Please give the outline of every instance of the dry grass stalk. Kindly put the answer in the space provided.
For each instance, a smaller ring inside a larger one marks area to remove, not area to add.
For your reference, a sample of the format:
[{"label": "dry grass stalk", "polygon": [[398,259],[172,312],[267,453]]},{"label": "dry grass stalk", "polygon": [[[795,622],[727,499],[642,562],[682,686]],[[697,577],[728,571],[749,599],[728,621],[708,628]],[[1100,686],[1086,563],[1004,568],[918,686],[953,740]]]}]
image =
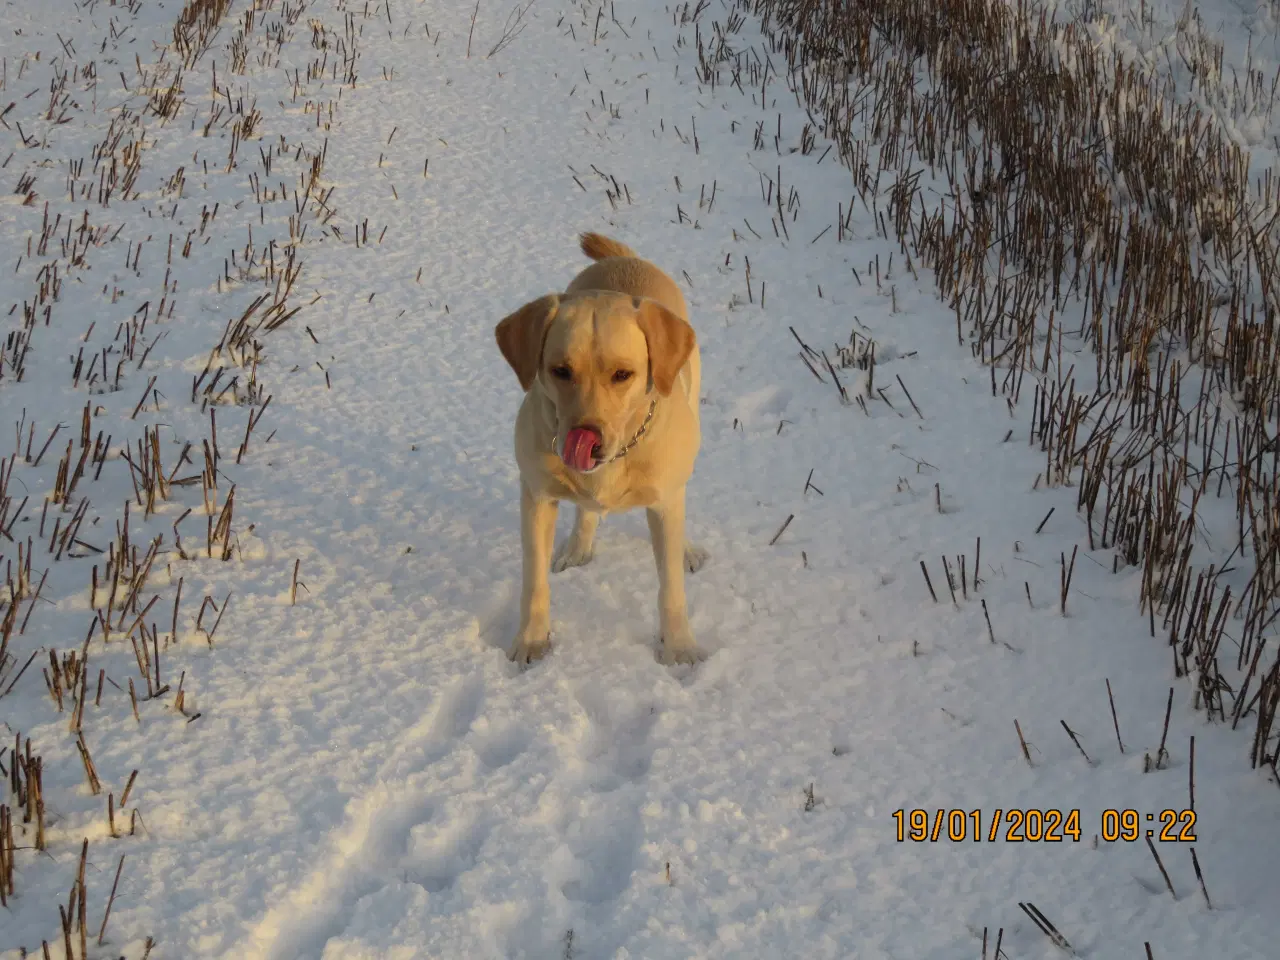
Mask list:
[{"label": "dry grass stalk", "polygon": [[15,893],[15,856],[16,848],[13,831],[12,814],[9,806],[0,804],[0,907],[8,908],[8,897]]},{"label": "dry grass stalk", "polygon": [[1018,720],[1015,718],[1014,723],[1015,729],[1017,733],[1022,753],[1028,765],[1034,767],[1029,751],[1029,748],[1021,730]]},{"label": "dry grass stalk", "polygon": [[1176,900],[1177,896],[1170,879],[1156,848],[1149,834],[1146,838],[1147,845],[1154,859],[1172,897]]},{"label": "dry grass stalk", "polygon": [[76,744],[91,792],[96,796],[101,792],[101,784],[97,774],[96,768],[82,735],[78,735]]},{"label": "dry grass stalk", "polygon": [[[494,57],[512,43],[523,31],[527,25],[525,16],[537,0],[525,0],[525,2],[516,4],[509,13],[502,33],[486,55],[486,59]],[[470,47],[470,34],[468,40],[468,52]],[[475,25],[473,15],[472,27]]]},{"label": "dry grass stalk", "polygon": [[1093,766],[1094,764],[1081,744],[1076,733],[1066,724],[1064,720],[1060,720],[1060,723],[1074,744],[1086,761],[1089,766]]},{"label": "dry grass stalk", "polygon": [[215,36],[219,23],[231,6],[231,0],[189,0],[179,15],[173,31],[174,44],[186,67],[192,67],[208,49]]},{"label": "dry grass stalk", "polygon": [[942,561],[950,595],[954,606],[958,607],[958,603],[955,590],[955,581],[949,564],[946,557],[942,556]]},{"label": "dry grass stalk", "polygon": [[773,546],[780,538],[794,518],[794,514],[789,514],[773,537],[771,539],[768,545]]},{"label": "dry grass stalk", "polygon": [[1168,695],[1160,745],[1158,749],[1155,761],[1155,769],[1162,769],[1168,764],[1169,754],[1165,747],[1171,715],[1174,688],[1171,687]]},{"label": "dry grass stalk", "polygon": [[937,603],[938,601],[936,593],[932,585],[925,561],[921,560],[920,564],[922,572],[933,602]]},{"label": "dry grass stalk", "polygon": [[[819,117],[881,234],[900,243],[904,260],[932,267],[942,298],[954,307],[957,335],[991,371],[992,390],[1016,404],[1028,370],[1033,379],[1030,441],[1044,452],[1047,485],[1077,481],[1078,507],[1085,514],[1090,548],[1116,550],[1117,562],[1143,567],[1140,603],[1154,631],[1158,614],[1169,634],[1179,675],[1197,675],[1196,704],[1220,720],[1255,718],[1252,764],[1275,771],[1280,733],[1280,660],[1274,647],[1263,660],[1263,632],[1280,614],[1280,510],[1280,472],[1272,461],[1269,424],[1280,414],[1280,220],[1273,213],[1280,191],[1273,176],[1250,179],[1248,156],[1219,126],[1174,103],[1159,78],[1144,65],[1096,47],[1076,23],[1040,17],[1029,8],[984,0],[948,0],[926,5],[898,0],[867,6],[822,0],[753,0],[745,5],[761,18],[772,61],[717,41],[699,44],[699,79],[765,90],[779,61],[811,115]],[[1191,551],[1202,502],[1226,495],[1234,502],[1239,523],[1235,555],[1248,559],[1247,584],[1228,608],[1217,570],[1196,571]],[[1210,79],[1222,57],[1220,43],[1186,20],[1178,28],[1192,65]],[[1230,616],[1242,619],[1235,666],[1244,680],[1227,682],[1219,651]],[[949,184],[955,205],[931,211],[921,189],[922,165]],[[1066,340],[1092,348],[1095,387],[1079,388]],[[762,183],[762,194],[775,205],[775,232],[781,186]],[[880,288],[886,271],[868,263]],[[888,209],[876,208],[888,180]],[[915,82],[922,61],[931,83]],[[755,147],[766,146],[762,123]]]},{"label": "dry grass stalk", "polygon": [[1188,809],[1194,813],[1195,807],[1195,736],[1191,735],[1189,745],[1189,760],[1188,779],[1189,801]]},{"label": "dry grass stalk", "polygon": [[[158,601],[153,574],[172,550],[185,559],[176,526],[171,546],[160,537],[138,545],[128,501],[108,543],[96,546],[84,532],[100,523],[101,499],[85,489],[103,478],[108,459],[127,467],[134,506],[148,519],[185,486],[201,484],[198,469],[181,477],[200,441],[186,441],[175,463],[166,464],[158,423],[143,423],[162,407],[156,376],[148,376],[140,396],[130,394],[123,410],[140,434],[116,441],[93,422],[106,408],[85,400],[65,448],[60,446],[62,423],[41,431],[23,409],[13,458],[0,458],[0,538],[17,544],[7,569],[7,603],[0,603],[0,698],[14,690],[38,655],[49,649],[49,662],[38,671],[57,709],[65,714],[92,793],[103,789],[85,734],[91,642],[127,638],[150,698],[165,694],[159,631],[145,619]],[[166,124],[188,110],[185,75],[210,48],[230,0],[190,0],[178,16],[173,35],[177,60],[162,50],[156,66],[137,64],[143,104],[114,107],[102,141],[93,146],[92,174],[83,159],[70,160],[67,187],[72,203],[85,203],[83,218],[45,200],[43,222],[29,243],[26,260],[39,259],[34,292],[23,300],[15,331],[0,347],[0,380],[23,381],[33,334],[57,324],[54,312],[68,274],[93,266],[91,252],[124,238],[125,268],[147,286],[145,268],[155,268],[157,243],[121,234],[128,224],[96,222],[88,204],[108,209],[139,200],[145,144],[155,138],[149,127]],[[256,379],[263,338],[298,314],[290,299],[303,266],[299,254],[309,221],[332,218],[331,189],[319,186],[324,154],[289,146],[281,142],[259,152],[268,179],[272,158],[293,156],[309,167],[294,202],[287,248],[270,239],[259,251],[251,241],[224,274],[227,281],[263,283],[267,294],[231,323],[214,349],[213,369],[193,386],[192,402],[211,407],[204,492],[211,520],[209,546],[229,560],[235,541],[232,525],[235,487],[218,504],[220,458],[214,405],[234,403],[252,405],[236,459],[241,462],[270,401]],[[71,387],[92,395],[128,390],[129,373],[143,369],[155,345],[167,334],[154,325],[173,320],[178,285],[169,272],[176,256],[189,259],[218,215],[219,204],[201,208],[186,236],[169,233],[167,254],[160,238],[163,278],[154,275],[160,298],[148,300],[115,328],[115,338],[103,343],[105,322],[88,322],[70,356]],[[63,653],[44,646],[18,657],[14,649],[39,608],[49,606],[43,594],[52,564],[36,564],[41,546],[57,562],[104,554],[87,572],[94,615],[82,648]],[[7,897],[13,882],[13,822],[20,812],[38,850],[46,849],[43,759],[17,736],[6,771],[11,801],[0,809],[0,897]],[[229,167],[244,161],[240,146],[260,135],[263,114],[219,81],[219,64],[213,64],[213,108],[205,137],[219,124],[230,134]],[[284,41],[283,24],[297,24],[304,5],[287,0],[277,14],[271,3],[246,11],[228,51],[233,72],[248,65],[250,32],[256,28]],[[29,499],[9,496],[17,459],[25,466],[53,474],[51,494],[43,498],[38,535],[20,537],[14,525],[24,518]],[[69,956],[88,956],[84,845],[76,884],[62,910],[64,951]],[[55,126],[70,120],[69,74],[57,64],[45,121]],[[179,166],[159,191],[173,207],[148,210],[146,215],[177,219],[190,171]],[[343,81],[355,83],[355,16],[340,39]],[[287,197],[288,190],[271,190],[257,172],[249,173],[250,184],[260,204]],[[179,576],[168,639],[176,642],[183,580]],[[108,833],[118,835],[116,793],[108,793]],[[19,195],[28,205],[36,199],[34,177],[19,180]],[[100,707],[105,683],[118,687],[99,667],[93,703]],[[139,723],[138,693],[128,680],[129,705]],[[124,298],[123,282],[109,286],[112,306]],[[18,131],[29,148],[48,148],[49,144]],[[123,810],[137,777],[135,770],[119,799]],[[223,604],[207,635],[211,641],[227,605]],[[130,832],[142,821],[135,808],[130,814]],[[181,711],[184,694],[181,680],[176,704]],[[94,65],[81,63],[87,80]],[[56,462],[42,466],[50,450]]]},{"label": "dry grass stalk", "polygon": [[1023,911],[1050,940],[1056,946],[1074,956],[1076,951],[1065,938],[1034,904],[1028,901],[1017,904]]},{"label": "dry grass stalk", "polygon": [[111,910],[116,894],[122,870],[125,855],[121,854],[106,907],[105,908],[97,939],[97,945],[102,946],[104,942],[105,933]]},{"label": "dry grass stalk", "polygon": [[1125,753],[1123,742],[1120,733],[1115,705],[1109,678],[1106,681],[1110,710],[1116,735],[1118,745],[1121,753]]}]

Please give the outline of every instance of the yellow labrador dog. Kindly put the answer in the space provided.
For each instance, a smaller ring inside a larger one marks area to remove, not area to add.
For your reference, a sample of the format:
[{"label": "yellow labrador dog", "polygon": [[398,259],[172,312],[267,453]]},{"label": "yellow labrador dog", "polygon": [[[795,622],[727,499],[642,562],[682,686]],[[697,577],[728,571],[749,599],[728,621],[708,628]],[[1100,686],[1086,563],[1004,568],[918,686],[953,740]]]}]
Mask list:
[{"label": "yellow labrador dog", "polygon": [[[693,663],[699,656],[686,611],[684,571],[695,572],[706,561],[707,552],[685,543],[685,490],[700,446],[700,354],[681,291],[667,275],[620,242],[589,232],[580,237],[582,251],[595,262],[581,272],[562,294],[550,294],[528,303],[501,321],[494,330],[498,345],[526,393],[515,423],[515,450],[521,478],[522,592],[519,630],[510,649],[511,660],[528,663],[549,651],[550,611],[549,568],[558,572],[591,560],[596,527],[606,513],[645,507],[659,579],[658,601],[663,663]],[[577,506],[573,532],[552,558],[558,504],[565,499]]]}]

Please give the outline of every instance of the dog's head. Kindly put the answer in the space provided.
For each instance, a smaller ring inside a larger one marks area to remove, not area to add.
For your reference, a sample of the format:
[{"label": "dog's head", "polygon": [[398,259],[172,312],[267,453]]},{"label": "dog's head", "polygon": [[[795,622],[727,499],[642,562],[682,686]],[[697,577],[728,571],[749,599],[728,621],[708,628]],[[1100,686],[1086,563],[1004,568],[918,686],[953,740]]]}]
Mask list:
[{"label": "dog's head", "polygon": [[616,293],[593,292],[569,296],[548,295],[527,304],[498,323],[495,332],[498,345],[526,392],[537,385],[555,406],[557,454],[574,470],[589,472],[610,459],[629,441],[645,418],[654,389],[661,396],[669,395],[696,342],[694,331],[686,321],[656,301]]}]

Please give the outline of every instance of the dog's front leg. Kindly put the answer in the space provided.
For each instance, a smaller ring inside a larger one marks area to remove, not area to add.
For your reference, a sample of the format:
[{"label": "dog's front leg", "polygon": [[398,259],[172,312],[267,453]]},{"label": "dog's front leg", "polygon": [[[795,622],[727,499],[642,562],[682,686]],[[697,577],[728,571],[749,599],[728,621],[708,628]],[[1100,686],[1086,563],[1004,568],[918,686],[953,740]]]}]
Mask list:
[{"label": "dog's front leg", "polygon": [[685,492],[682,488],[668,499],[647,510],[647,517],[659,581],[658,600],[664,663],[693,663],[700,657],[688,619],[684,586],[685,558]]},{"label": "dog's front leg", "polygon": [[576,519],[571,535],[556,553],[552,562],[552,571],[558,573],[571,567],[584,565],[591,561],[593,554],[593,546],[596,530],[603,515],[602,511],[590,509],[579,504],[576,509]]},{"label": "dog's front leg", "polygon": [[559,501],[536,495],[522,482],[521,487],[522,584],[520,628],[510,650],[510,660],[527,663],[542,657],[549,651],[550,609],[549,570]]}]

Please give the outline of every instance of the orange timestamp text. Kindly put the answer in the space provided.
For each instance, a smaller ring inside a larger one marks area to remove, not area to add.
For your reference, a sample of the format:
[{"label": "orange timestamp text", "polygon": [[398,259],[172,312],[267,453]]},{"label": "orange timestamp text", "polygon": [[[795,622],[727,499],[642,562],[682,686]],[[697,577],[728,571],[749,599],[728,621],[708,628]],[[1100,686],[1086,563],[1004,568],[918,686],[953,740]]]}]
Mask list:
[{"label": "orange timestamp text", "polygon": [[[1080,842],[1083,834],[1080,809],[995,808],[988,814],[981,810],[943,809],[929,810],[919,808],[911,810],[900,809],[893,812],[897,842],[983,841],[1028,842]],[[1191,809],[1168,809],[1144,814],[1136,809],[1109,809],[1102,810],[1097,837],[1106,842],[1133,842],[1145,838],[1167,842],[1195,842],[1195,811]]]}]

